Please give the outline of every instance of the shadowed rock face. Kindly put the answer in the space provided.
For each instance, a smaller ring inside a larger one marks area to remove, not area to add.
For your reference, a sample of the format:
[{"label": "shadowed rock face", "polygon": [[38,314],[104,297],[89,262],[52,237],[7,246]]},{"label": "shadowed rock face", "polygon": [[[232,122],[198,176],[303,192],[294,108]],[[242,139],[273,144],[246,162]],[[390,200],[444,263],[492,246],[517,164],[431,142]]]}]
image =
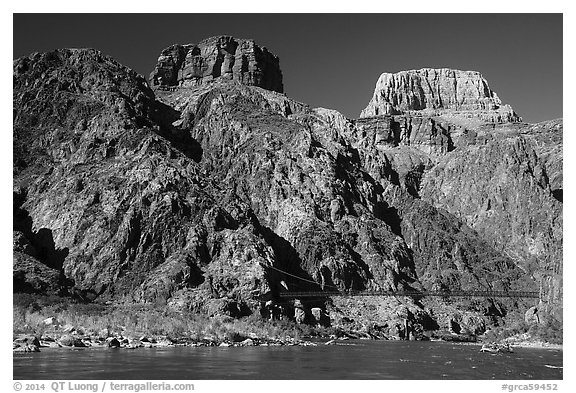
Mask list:
[{"label": "shadowed rock face", "polygon": [[174,45],[162,51],[154,71],[150,75],[151,85],[168,86],[199,86],[220,79],[237,81],[246,85],[251,85],[278,92],[283,92],[282,75],[279,65],[279,59],[271,53],[264,47],[260,47],[252,40],[238,39],[228,36],[216,36],[202,41],[198,44]]},{"label": "shadowed rock face", "polygon": [[[281,95],[281,77],[276,58],[248,41],[219,36],[196,45],[174,46],[164,51],[152,76],[154,91],[136,73],[93,50],[62,50],[19,59],[14,62],[14,181],[19,200],[14,214],[15,282],[36,292],[62,290],[88,298],[125,298],[140,302],[157,302],[210,314],[246,315],[258,308],[258,296],[287,286],[289,290],[402,289],[538,289],[539,279],[550,279],[548,264],[561,271],[561,204],[556,196],[562,191],[561,138],[561,121],[545,125],[503,124],[476,119],[472,125],[445,112],[413,114],[405,89],[390,94],[411,108],[407,113],[350,120],[334,110],[310,107]],[[493,111],[499,100],[486,88],[483,94],[451,103],[450,112],[459,106],[475,113],[474,98],[479,102],[477,111]],[[490,302],[466,306],[485,315],[502,315],[515,304]],[[426,313],[421,305],[408,302],[413,315]],[[457,94],[467,94],[483,84],[472,84]],[[535,259],[527,265],[519,261],[528,255]],[[431,96],[424,94],[421,102],[427,106]],[[26,273],[34,269],[47,279]]]},{"label": "shadowed rock face", "polygon": [[390,115],[423,111],[430,115],[431,113],[440,114],[444,112],[458,112],[459,116],[480,118],[485,121],[498,122],[511,122],[521,120],[508,105],[503,105],[497,95],[489,87],[487,82],[478,72],[447,69],[426,69],[403,71],[396,73],[383,73],[377,82],[373,97],[366,108],[362,112],[360,117],[367,117],[381,115]]},{"label": "shadowed rock face", "polygon": [[562,203],[552,189],[551,177],[561,190],[561,173],[557,175],[557,166],[548,154],[536,153],[547,149],[537,149],[533,134],[528,134],[490,142],[484,145],[468,147],[443,158],[432,170],[425,174],[421,186],[420,194],[424,200],[457,216],[479,233],[481,237],[501,253],[510,257],[541,286],[542,292],[550,303],[560,304],[562,297],[562,287],[561,283],[563,238]]}]

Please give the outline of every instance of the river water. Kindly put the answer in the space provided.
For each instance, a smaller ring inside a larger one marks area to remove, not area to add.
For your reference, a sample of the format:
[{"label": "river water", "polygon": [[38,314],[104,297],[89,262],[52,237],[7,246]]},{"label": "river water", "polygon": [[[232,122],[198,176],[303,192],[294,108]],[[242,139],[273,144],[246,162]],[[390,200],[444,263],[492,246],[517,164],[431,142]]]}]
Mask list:
[{"label": "river water", "polygon": [[44,349],[39,353],[13,353],[13,379],[31,380],[36,379],[66,379],[161,380],[284,379],[401,379],[412,380],[435,379],[459,380],[472,379],[563,379],[563,355],[561,350],[533,348],[516,348],[514,353],[493,354],[479,353],[480,345],[466,345],[442,342],[348,340],[335,345],[266,347],[233,347],[227,348],[211,347],[141,348],[135,350],[101,349]]}]

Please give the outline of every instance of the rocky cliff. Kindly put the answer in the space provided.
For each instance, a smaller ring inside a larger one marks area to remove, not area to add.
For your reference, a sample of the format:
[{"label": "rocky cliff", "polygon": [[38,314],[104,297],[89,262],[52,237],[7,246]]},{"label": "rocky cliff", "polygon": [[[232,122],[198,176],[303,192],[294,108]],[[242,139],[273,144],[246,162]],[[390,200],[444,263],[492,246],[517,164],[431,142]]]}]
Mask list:
[{"label": "rocky cliff", "polygon": [[[449,211],[464,221],[496,249],[516,262],[539,286],[540,290],[548,304],[560,305],[562,300],[562,263],[563,237],[561,185],[561,155],[550,160],[551,155],[548,149],[536,146],[543,129],[532,126],[516,136],[494,140],[482,145],[473,145],[445,157],[432,169],[424,175],[420,191],[421,198],[435,206]],[[556,137],[561,136],[561,128],[556,132]],[[534,135],[535,128],[540,131]]]},{"label": "rocky cliff", "polygon": [[[519,122],[519,118],[509,106],[504,106],[479,73],[440,69],[425,69],[382,75],[379,79],[372,99],[352,130],[352,136],[365,155],[365,168],[394,182],[417,199],[417,204],[423,203],[454,215],[449,222],[456,223],[456,218],[478,233],[480,239],[518,266],[525,274],[523,286],[537,286],[551,309],[562,306],[562,120],[557,120],[531,125]],[[420,222],[426,214],[409,215]],[[482,260],[500,259],[495,254]],[[413,250],[410,236],[404,236]],[[407,224],[405,216],[402,223]]]},{"label": "rocky cliff", "polygon": [[[491,113],[499,110],[499,100],[479,75],[443,70],[387,87],[394,113],[351,120],[332,110],[308,107],[281,94],[282,82],[277,58],[251,41],[218,36],[194,45],[175,45],[163,51],[151,78],[152,88],[136,73],[94,50],[60,50],[14,60],[14,279],[17,290],[70,294],[86,299],[164,303],[174,308],[213,314],[246,315],[259,311],[259,297],[285,290],[410,289],[536,289],[556,268],[553,301],[561,300],[561,197],[561,122],[546,126],[500,123],[501,119],[479,116],[473,129],[449,114],[455,112]],[[403,307],[422,321],[448,313],[441,304],[428,305],[402,298],[378,319],[398,319],[397,307]],[[463,302],[465,308],[486,318],[500,318],[519,304],[490,299],[477,303]],[[372,314],[363,306],[347,305],[333,313],[358,312],[358,320]],[[426,81],[437,81],[432,91],[421,87]]]},{"label": "rocky cliff", "polygon": [[510,106],[502,104],[496,93],[490,89],[487,82],[480,73],[472,71],[464,71],[449,69],[435,69],[425,68],[419,70],[403,71],[396,73],[383,73],[377,81],[373,97],[366,108],[362,111],[360,117],[366,117],[382,115],[390,115],[422,111],[428,115],[446,113],[444,111],[455,112],[462,117],[478,118],[484,121],[499,122],[512,122],[520,120]]},{"label": "rocky cliff", "polygon": [[282,75],[279,65],[279,59],[271,53],[264,47],[260,47],[252,40],[238,39],[228,36],[218,36],[206,39],[197,44],[174,45],[162,51],[155,68],[150,77],[152,84],[162,86],[198,86],[218,79],[227,80],[234,80],[246,85],[252,85],[279,92],[283,91]]}]

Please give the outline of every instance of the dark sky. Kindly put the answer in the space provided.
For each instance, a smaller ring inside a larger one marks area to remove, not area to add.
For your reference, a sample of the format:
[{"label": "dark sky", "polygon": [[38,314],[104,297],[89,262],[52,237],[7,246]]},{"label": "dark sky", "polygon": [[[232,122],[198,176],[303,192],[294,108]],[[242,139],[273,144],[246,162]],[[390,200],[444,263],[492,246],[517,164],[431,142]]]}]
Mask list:
[{"label": "dark sky", "polygon": [[562,117],[562,14],[14,14],[14,58],[34,52],[66,47],[94,47],[146,76],[150,73],[161,50],[174,43],[196,43],[209,36],[226,34],[241,38],[251,38],[278,56],[283,73],[285,92],[288,96],[311,105],[335,109],[355,119],[371,98],[376,81],[381,73],[428,67],[438,68],[442,67],[480,71],[505,104],[509,103],[529,123]]}]

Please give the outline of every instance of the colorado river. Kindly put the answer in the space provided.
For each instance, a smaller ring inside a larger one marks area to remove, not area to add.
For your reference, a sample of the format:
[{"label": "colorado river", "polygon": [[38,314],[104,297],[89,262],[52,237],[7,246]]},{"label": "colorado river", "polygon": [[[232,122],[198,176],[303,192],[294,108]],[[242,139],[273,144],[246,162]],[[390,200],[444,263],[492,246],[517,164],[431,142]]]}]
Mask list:
[{"label": "colorado river", "polygon": [[491,354],[479,353],[479,345],[461,345],[443,342],[379,341],[349,340],[330,346],[320,345],[313,347],[288,346],[276,347],[250,347],[232,348],[210,347],[142,348],[135,350],[97,349],[44,349],[39,353],[14,353],[13,379],[113,379],[118,380],[139,379],[143,380],[162,379],[168,380],[269,379],[406,379],[410,380],[433,379],[563,379],[563,354],[561,350],[533,348],[516,348],[514,353]]}]

